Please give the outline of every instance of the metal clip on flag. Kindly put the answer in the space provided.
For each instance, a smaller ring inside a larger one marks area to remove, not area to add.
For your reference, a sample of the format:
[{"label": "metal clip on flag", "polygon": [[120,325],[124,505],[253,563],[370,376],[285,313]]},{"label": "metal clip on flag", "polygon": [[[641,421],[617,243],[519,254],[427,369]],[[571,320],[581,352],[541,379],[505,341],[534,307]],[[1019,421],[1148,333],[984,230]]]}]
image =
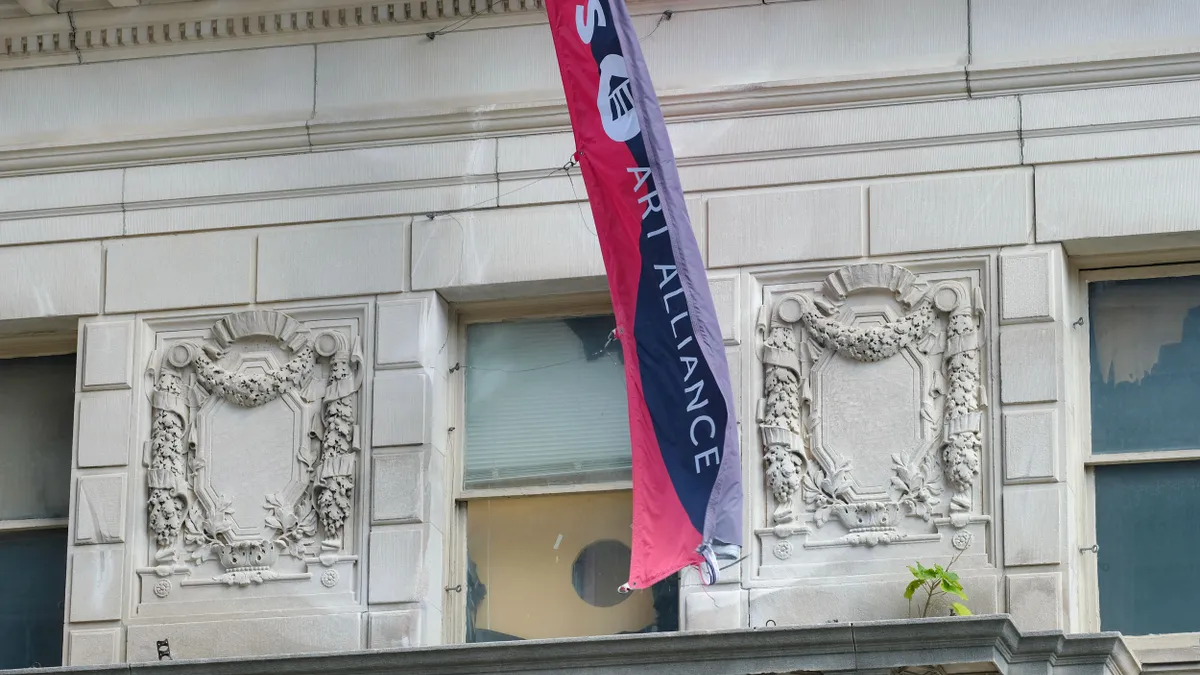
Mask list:
[{"label": "metal clip on flag", "polygon": [[716,582],[722,560],[737,561],[742,541],[742,499],[740,454],[727,360],[705,271],[689,219],[665,123],[624,0],[548,0],[547,8],[581,165],[605,265],[624,354],[633,458],[633,528],[630,578],[622,590],[644,589],[688,566],[698,565],[705,584]]}]

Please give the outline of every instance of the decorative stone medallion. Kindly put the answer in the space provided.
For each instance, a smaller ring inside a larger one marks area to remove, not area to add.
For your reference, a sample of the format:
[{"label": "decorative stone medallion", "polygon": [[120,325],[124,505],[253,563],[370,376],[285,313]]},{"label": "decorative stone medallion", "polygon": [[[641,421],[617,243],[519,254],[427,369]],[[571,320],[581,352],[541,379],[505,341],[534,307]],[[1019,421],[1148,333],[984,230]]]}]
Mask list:
[{"label": "decorative stone medallion", "polygon": [[871,546],[903,540],[910,534],[902,525],[907,517],[965,527],[974,508],[973,492],[980,469],[982,409],[986,406],[981,370],[983,301],[979,288],[958,280],[927,282],[899,265],[870,263],[843,267],[828,276],[819,292],[794,292],[779,298],[764,313],[758,327],[764,371],[764,396],[758,418],[764,451],[766,485],[775,504],[769,520],[777,527],[800,519],[818,529],[834,518],[845,530],[840,543]]}]

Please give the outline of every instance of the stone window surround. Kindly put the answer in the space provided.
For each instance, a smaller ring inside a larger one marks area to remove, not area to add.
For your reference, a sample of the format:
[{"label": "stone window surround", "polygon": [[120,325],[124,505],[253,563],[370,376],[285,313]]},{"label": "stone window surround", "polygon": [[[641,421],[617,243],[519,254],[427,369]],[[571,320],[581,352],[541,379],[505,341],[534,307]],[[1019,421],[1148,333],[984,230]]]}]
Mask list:
[{"label": "stone window surround", "polygon": [[[1082,563],[1076,580],[1082,610],[1083,630],[1100,631],[1100,607],[1097,559],[1090,550],[1096,539],[1094,466],[1125,465],[1155,462],[1200,459],[1200,448],[1188,450],[1093,454],[1090,448],[1091,426],[1090,371],[1090,327],[1086,322],[1089,315],[1088,288],[1091,282],[1173,277],[1200,274],[1200,264],[1153,265],[1152,260],[1138,259],[1139,266],[1118,266],[1124,259],[1105,259],[1102,263],[1082,264],[1076,271],[1077,284],[1072,293],[1076,311],[1072,314],[1085,322],[1073,337],[1075,341],[1075,365],[1078,375],[1072,379],[1079,411],[1074,428],[1069,430],[1070,437],[1077,439],[1076,455],[1079,459],[1077,469],[1082,489],[1075,494],[1083,521],[1077,549]],[[1123,636],[1129,647],[1145,662],[1173,661],[1193,653],[1200,636],[1199,631],[1163,635]]]},{"label": "stone window surround", "polygon": [[[466,503],[474,499],[631,490],[632,481],[615,481],[566,486],[532,486],[477,489],[464,489],[464,473],[463,450],[465,446],[465,369],[454,366],[465,358],[467,326],[471,324],[518,320],[551,319],[613,313],[610,296],[606,293],[554,296],[548,298],[493,302],[459,303],[453,305],[449,341],[453,349],[450,353],[451,367],[455,369],[451,380],[449,426],[453,429],[449,443],[455,468],[450,477],[453,513],[450,529],[449,588],[465,582],[467,577],[466,539],[467,535]],[[447,593],[444,632],[444,644],[462,644],[465,639],[466,597],[464,593]]]}]

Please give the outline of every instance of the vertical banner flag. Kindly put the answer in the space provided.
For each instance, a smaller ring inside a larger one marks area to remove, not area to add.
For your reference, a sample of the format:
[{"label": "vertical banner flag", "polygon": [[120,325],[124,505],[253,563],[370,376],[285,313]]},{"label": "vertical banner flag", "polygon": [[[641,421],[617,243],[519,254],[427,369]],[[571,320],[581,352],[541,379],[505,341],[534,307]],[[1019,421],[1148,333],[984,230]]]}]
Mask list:
[{"label": "vertical banner flag", "polygon": [[623,589],[644,589],[690,565],[699,565],[705,583],[715,582],[722,560],[737,560],[742,542],[742,491],[738,436],[727,361],[704,266],[691,226],[667,130],[624,0],[548,0],[547,8],[580,162],[607,273],[625,365],[633,464],[633,528],[630,579]]}]

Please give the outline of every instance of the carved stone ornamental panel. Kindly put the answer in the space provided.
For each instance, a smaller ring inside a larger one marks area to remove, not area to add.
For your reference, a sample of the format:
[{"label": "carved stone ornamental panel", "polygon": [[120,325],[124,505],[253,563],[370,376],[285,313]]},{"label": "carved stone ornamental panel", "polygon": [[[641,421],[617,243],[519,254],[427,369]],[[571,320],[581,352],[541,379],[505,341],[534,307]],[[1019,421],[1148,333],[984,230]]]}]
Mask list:
[{"label": "carved stone ornamental panel", "polygon": [[[988,520],[981,505],[979,479],[986,435],[985,322],[980,269],[919,275],[899,265],[871,263],[841,267],[818,281],[770,289],[758,328],[763,373],[763,393],[758,420],[762,443],[768,508],[759,536],[774,558],[762,564],[789,565],[838,560],[829,549],[917,543],[952,554],[971,546]],[[924,551],[896,552],[909,558]]]},{"label": "carved stone ornamental panel", "polygon": [[172,603],[187,602],[202,612],[206,602],[225,602],[245,594],[259,602],[274,597],[283,600],[260,607],[281,606],[310,593],[354,599],[353,581],[338,584],[330,580],[353,579],[358,558],[355,531],[363,381],[366,373],[359,335],[360,318],[337,319],[319,311],[306,321],[279,311],[257,310],[225,315],[203,329],[159,330],[147,367],[149,426],[144,458],[147,492],[148,565],[139,569],[145,614]]}]

